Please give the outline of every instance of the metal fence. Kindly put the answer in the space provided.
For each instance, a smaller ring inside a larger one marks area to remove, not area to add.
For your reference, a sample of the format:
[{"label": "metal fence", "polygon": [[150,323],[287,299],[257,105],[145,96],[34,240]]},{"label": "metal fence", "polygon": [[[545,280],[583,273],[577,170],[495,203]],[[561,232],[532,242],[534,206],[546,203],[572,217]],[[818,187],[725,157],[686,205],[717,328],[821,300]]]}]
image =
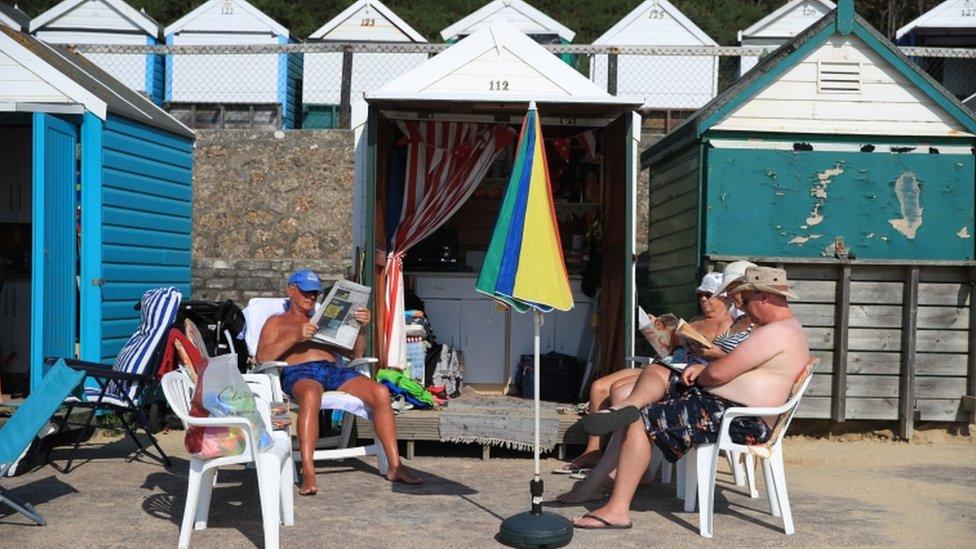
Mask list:
[{"label": "metal fence", "polygon": [[[311,43],[228,46],[154,46],[78,45],[74,47],[125,84],[145,93],[191,127],[234,127],[315,128],[348,127],[351,104],[368,91],[378,89],[444,49],[448,44],[378,43]],[[644,112],[689,112],[699,108],[734,82],[771,50],[760,48],[730,47],[619,47],[584,45],[544,45],[548,50],[607,92],[643,103]],[[911,59],[962,100],[976,93],[976,49],[936,48],[902,48]]]}]

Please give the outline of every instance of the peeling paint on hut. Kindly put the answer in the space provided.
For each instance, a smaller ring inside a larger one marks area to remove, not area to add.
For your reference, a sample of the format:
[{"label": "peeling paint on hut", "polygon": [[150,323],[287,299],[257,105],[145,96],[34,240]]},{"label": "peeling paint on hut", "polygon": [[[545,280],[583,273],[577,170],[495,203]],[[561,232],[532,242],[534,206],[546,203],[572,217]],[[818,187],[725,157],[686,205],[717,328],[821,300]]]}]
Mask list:
[{"label": "peeling paint on hut", "polygon": [[898,261],[970,261],[974,259],[974,154],[976,120],[950,93],[924,73],[917,71],[899,51],[851,10],[845,18],[835,10],[772,55],[642,155],[642,166],[650,169],[650,245],[652,297],[661,307],[693,312],[693,282],[710,257],[834,258],[837,241],[858,259]]}]

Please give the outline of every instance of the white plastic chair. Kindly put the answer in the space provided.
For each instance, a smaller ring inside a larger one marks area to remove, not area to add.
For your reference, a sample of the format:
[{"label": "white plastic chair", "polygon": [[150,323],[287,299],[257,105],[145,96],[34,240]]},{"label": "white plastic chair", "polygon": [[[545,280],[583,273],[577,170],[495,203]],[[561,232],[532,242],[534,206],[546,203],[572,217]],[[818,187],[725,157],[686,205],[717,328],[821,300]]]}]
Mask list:
[{"label": "white plastic chair", "polygon": [[[388,461],[382,444],[375,437],[373,444],[353,447],[348,447],[353,425],[353,418],[350,414],[372,421],[372,410],[364,404],[362,400],[342,391],[325,391],[322,397],[320,409],[341,410],[348,413],[344,419],[341,432],[338,437],[319,438],[313,456],[313,461],[344,459],[371,455],[377,457],[379,473],[385,475],[388,470]],[[252,298],[243,312],[246,325],[245,339],[249,353],[255,358],[261,330],[266,322],[271,316],[283,313],[287,302],[286,298]],[[284,401],[285,397],[280,381],[280,368],[287,366],[286,362],[270,361],[255,366],[250,372],[269,375],[273,387],[274,401]],[[357,370],[360,374],[370,377],[369,365],[378,361],[374,358],[364,358],[351,361],[345,366]],[[296,464],[301,462],[300,452],[296,450],[292,454]]]},{"label": "white plastic chair", "polygon": [[271,549],[279,547],[279,524],[294,525],[292,478],[294,474],[294,464],[290,457],[290,437],[285,433],[273,431],[270,422],[270,406],[265,398],[271,391],[270,385],[259,379],[249,379],[248,383],[252,390],[256,389],[256,403],[268,431],[274,439],[274,444],[267,450],[260,450],[255,443],[255,434],[249,421],[245,418],[223,417],[198,418],[190,416],[189,411],[194,386],[183,371],[172,371],[162,378],[162,388],[168,404],[186,426],[216,427],[238,427],[246,433],[245,450],[240,455],[208,459],[190,458],[187,493],[178,546],[182,549],[189,547],[192,529],[201,530],[206,529],[215,476],[218,468],[240,464],[253,464],[257,473],[264,534],[264,547]]},{"label": "white plastic chair", "polygon": [[[758,498],[755,480],[755,467],[754,456],[747,451],[744,455],[738,452],[722,450],[726,457],[736,486],[748,486],[750,498]],[[685,500],[685,483],[686,455],[675,464],[676,472],[676,497],[681,500]],[[664,470],[670,473],[671,464],[664,462],[662,466]],[[670,482],[670,474],[666,480],[662,472],[662,482]],[[652,459],[652,468],[656,464]],[[660,455],[657,460],[661,460]],[[689,511],[693,511],[693,507]]]},{"label": "white plastic chair", "polygon": [[[795,532],[787,490],[782,445],[782,440],[802,397],[812,378],[812,370],[818,359],[814,358],[806,366],[794,385],[789,399],[784,405],[777,407],[743,407],[729,408],[724,413],[717,443],[697,445],[695,449],[684,456],[684,499],[686,512],[694,512],[696,495],[699,501],[699,523],[700,535],[707,538],[713,537],[713,520],[716,468],[719,451],[723,450],[733,455],[743,453],[748,456],[759,456],[762,462],[764,477],[772,515],[783,519],[785,535],[791,535]],[[771,437],[767,442],[759,445],[745,445],[732,442],[728,431],[732,420],[739,417],[779,416]],[[750,468],[754,466],[754,461],[747,458],[746,472],[751,478]],[[750,492],[754,491],[755,481],[750,478]]]}]

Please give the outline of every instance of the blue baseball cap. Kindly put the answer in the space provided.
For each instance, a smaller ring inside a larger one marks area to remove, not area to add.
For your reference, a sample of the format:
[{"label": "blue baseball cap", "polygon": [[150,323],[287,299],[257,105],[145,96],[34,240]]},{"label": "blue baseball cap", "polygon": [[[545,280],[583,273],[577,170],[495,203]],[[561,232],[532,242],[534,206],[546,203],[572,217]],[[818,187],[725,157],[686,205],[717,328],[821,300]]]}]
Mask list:
[{"label": "blue baseball cap", "polygon": [[305,292],[310,292],[312,291],[321,292],[322,286],[320,279],[314,272],[309,269],[301,269],[292,273],[288,280],[289,285],[294,284],[301,290]]}]

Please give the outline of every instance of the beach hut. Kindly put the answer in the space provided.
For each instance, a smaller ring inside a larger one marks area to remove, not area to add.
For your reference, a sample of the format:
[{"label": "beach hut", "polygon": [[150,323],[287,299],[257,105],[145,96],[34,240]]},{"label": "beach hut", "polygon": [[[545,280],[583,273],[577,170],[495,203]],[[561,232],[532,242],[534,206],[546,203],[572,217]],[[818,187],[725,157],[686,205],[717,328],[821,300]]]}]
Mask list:
[{"label": "beach hut", "polygon": [[[449,43],[458,41],[495,21],[505,21],[540,44],[570,44],[576,33],[554,19],[522,0],[494,0],[442,30],[440,35],[444,41]],[[570,65],[575,64],[575,58],[568,54],[558,56]]]},{"label": "beach hut", "polygon": [[801,408],[802,416],[835,419],[900,419],[902,435],[910,434],[914,419],[952,421],[966,419],[959,403],[974,375],[973,269],[976,119],[952,94],[909,61],[894,45],[855,13],[851,0],[840,0],[838,8],[777,50],[662,140],[642,153],[641,162],[650,172],[650,299],[653,310],[693,314],[695,281],[701,273],[740,258],[785,267],[800,297],[793,306],[821,363]]},{"label": "beach hut", "polygon": [[4,25],[18,31],[28,31],[30,19],[28,15],[19,9],[16,5],[12,6],[0,2],[0,25]]},{"label": "beach hut", "polygon": [[[600,306],[607,320],[599,339],[601,363],[611,370],[619,369],[632,344],[636,162],[640,123],[636,103],[611,96],[506,21],[495,21],[377,90],[365,93],[367,106],[353,111],[353,125],[361,137],[357,147],[358,237],[367,257],[403,251],[398,243],[430,233],[415,246],[406,250],[405,279],[424,303],[438,340],[464,352],[464,384],[491,391],[503,391],[511,382],[522,354],[532,353],[532,321],[496,308],[495,302],[475,290],[476,279],[500,206],[500,196],[512,168],[514,137],[531,101],[538,103],[556,196],[556,204],[576,306],[571,312],[554,314],[545,327],[543,352],[555,351],[587,359],[592,336],[589,327],[591,300],[582,293],[580,275],[585,219],[601,219],[603,260]],[[496,147],[502,138],[496,130],[513,138],[494,156],[466,136],[487,131]],[[383,269],[366,269],[367,284],[376,287],[376,303],[382,303],[387,288]],[[426,167],[405,168],[403,146],[415,151]],[[428,143],[454,149],[455,154],[443,155],[426,148]],[[421,210],[413,199],[424,196],[434,210]],[[383,326],[384,312],[379,308],[377,326]],[[490,154],[474,159],[472,150]]]},{"label": "beach hut", "polygon": [[[165,99],[167,110],[193,127],[241,127],[292,128],[297,126],[302,69],[302,54],[167,54]],[[287,29],[244,0],[209,0],[164,29],[165,41],[169,45],[206,46],[284,44],[293,42]]]},{"label": "beach hut", "polygon": [[[309,36],[308,41],[408,43],[426,43],[427,40],[386,6],[378,0],[358,0]],[[303,99],[303,128],[330,128],[337,127],[341,97],[343,66],[343,52],[306,54],[304,60]],[[394,53],[357,53],[349,58],[352,64],[351,71],[350,97],[352,101],[361,100],[364,92],[376,89],[429,58],[426,53],[411,53],[406,51]]]},{"label": "beach hut", "polygon": [[[58,44],[139,45],[155,45],[161,43],[163,28],[143,11],[138,11],[121,0],[63,0],[32,20],[30,24],[30,33],[48,43]],[[97,53],[84,54],[101,68],[130,88],[145,94],[158,104],[163,100],[163,58],[159,55],[148,55]]]},{"label": "beach hut", "polygon": [[28,378],[34,387],[45,370],[43,357],[80,355],[83,360],[111,361],[136,328],[139,314],[132,306],[148,288],[173,285],[189,296],[192,201],[192,154],[194,134],[142,95],[123,85],[89,60],[63,47],[48,45],[35,38],[0,26],[0,140],[4,145],[0,150],[0,210],[4,224],[4,254],[14,262],[5,269],[3,351],[17,355],[3,372],[15,378],[9,389]]},{"label": "beach hut", "polygon": [[[618,57],[617,80],[616,88],[618,96],[630,98],[642,102],[642,109],[696,109],[714,97],[717,91],[718,58],[714,56],[662,56],[625,54]],[[718,44],[667,0],[645,0],[592,44],[603,46],[717,46]],[[607,89],[608,73],[608,55],[594,55],[590,67],[591,78],[597,85]]]},{"label": "beach hut", "polygon": [[[738,38],[739,44],[744,47],[761,47],[769,51],[774,50],[784,43],[790,40],[816,21],[835,8],[835,4],[830,0],[790,0],[746,29],[739,31]],[[749,71],[757,62],[759,58],[752,56],[741,56],[740,61],[740,75]]]},{"label": "beach hut", "polygon": [[[896,31],[895,38],[897,44],[906,46],[975,48],[976,44],[976,0],[946,0]],[[968,58],[924,58],[915,60],[958,98],[966,98],[976,92],[976,59]]]}]

